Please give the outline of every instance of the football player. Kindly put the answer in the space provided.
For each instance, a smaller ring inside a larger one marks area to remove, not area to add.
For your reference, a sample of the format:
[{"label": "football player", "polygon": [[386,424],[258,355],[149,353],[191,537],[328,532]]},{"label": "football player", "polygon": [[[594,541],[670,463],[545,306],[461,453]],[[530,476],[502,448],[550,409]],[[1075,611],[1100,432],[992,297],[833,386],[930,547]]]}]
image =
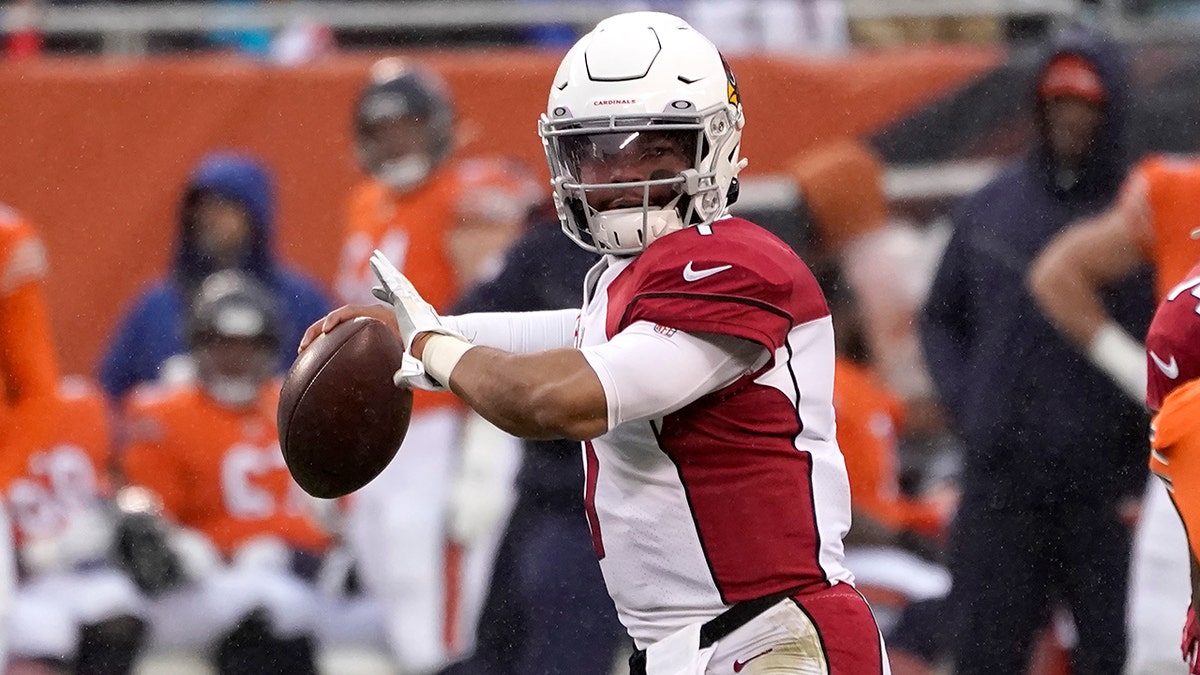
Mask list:
[{"label": "football player", "polygon": [[[492,179],[490,186],[479,181],[497,173],[482,163],[455,160],[454,106],[444,83],[430,70],[394,57],[374,63],[355,110],[356,156],[368,177],[352,194],[347,215],[347,226],[335,287],[343,303],[370,301],[374,277],[368,262],[373,249],[381,250],[426,291],[429,302],[444,311],[470,280],[486,268],[487,248],[507,243],[508,237],[480,248],[483,238],[463,240],[465,196],[484,197],[502,184]],[[398,455],[389,467],[350,501],[346,532],[368,587],[390,607],[389,635],[394,655],[405,672],[429,673],[468,650],[498,532],[484,534],[476,547],[449,536],[447,509],[461,462],[463,408],[451,394],[417,391],[405,446],[413,450]],[[490,218],[501,217],[501,208],[486,206]],[[505,227],[496,227],[486,238],[504,234]],[[510,182],[521,182],[515,173],[507,170]]]},{"label": "football player", "polygon": [[[449,259],[444,251],[443,237],[451,225],[449,206],[453,198],[455,177],[447,170],[454,146],[454,108],[445,85],[433,72],[396,58],[386,58],[374,64],[357,103],[355,119],[355,156],[368,178],[355,188],[348,204],[345,236],[335,286],[339,297],[344,303],[369,301],[373,277],[367,261],[375,248],[385,252],[396,264],[427,284],[431,302],[441,307],[457,294]],[[410,250],[421,253],[409,257]]]},{"label": "football player", "polygon": [[[1102,304],[1107,289],[1149,262],[1155,275],[1155,298],[1161,303],[1175,285],[1183,281],[1200,253],[1193,215],[1200,206],[1200,162],[1154,155],[1140,162],[1127,177],[1118,200],[1103,213],[1075,224],[1056,237],[1040,254],[1029,276],[1030,289],[1049,319],[1129,395],[1156,410],[1167,391],[1147,391],[1147,373],[1153,382],[1174,374],[1169,361],[1147,363],[1146,347],[1112,320]],[[1175,657],[1174,636],[1184,622],[1188,571],[1185,534],[1161,480],[1149,481],[1134,536],[1129,603],[1129,672],[1135,675],[1183,672]]]},{"label": "football player", "polygon": [[[18,541],[27,548],[16,556],[23,561],[22,590],[14,591],[16,573],[10,564],[0,565],[0,586],[7,589],[0,601],[10,615],[0,631],[0,664],[7,645],[14,661],[41,658],[66,667],[128,669],[140,641],[140,628],[131,586],[117,592],[111,603],[96,601],[95,593],[77,594],[67,589],[78,586],[77,558],[102,557],[103,542],[84,536],[74,551],[65,532],[79,533],[70,525],[97,515],[101,494],[88,492],[86,480],[64,492],[56,488],[53,475],[65,464],[52,458],[72,457],[79,475],[104,478],[103,458],[109,451],[106,418],[94,414],[94,392],[71,383],[61,384],[44,291],[47,263],[45,247],[32,226],[19,213],[0,203],[0,405],[0,444],[5,448],[0,483],[5,495],[0,510],[8,509]],[[61,574],[73,579],[56,593],[43,580]],[[103,578],[97,586],[124,586],[115,573],[92,571]],[[83,410],[78,423],[54,429],[54,420],[72,419],[69,412]],[[12,559],[12,542],[5,527],[0,557]],[[26,498],[20,506],[10,501],[10,493],[17,484]],[[106,652],[96,638],[112,632],[111,652]],[[99,491],[103,481],[89,483]]]},{"label": "football player", "polygon": [[98,389],[80,379],[65,379],[54,396],[40,397],[19,407],[10,418],[0,452],[0,489],[13,521],[20,577],[12,607],[10,652],[13,663],[37,662],[52,669],[80,673],[129,673],[144,641],[144,602],[133,582],[109,560],[112,529],[108,503],[112,487],[108,476],[111,454],[107,404]]},{"label": "football player", "polygon": [[528,438],[571,438],[583,441],[585,512],[607,587],[638,650],[630,661],[633,674],[889,672],[876,622],[843,563],[843,539],[850,526],[850,496],[845,464],[834,437],[833,387],[834,345],[828,308],[815,279],[791,248],[765,230],[727,212],[736,194],[743,112],[737,82],[712,43],[676,16],[637,11],[604,20],[570,49],[553,79],[546,113],[539,124],[563,229],[580,246],[606,255],[587,275],[582,310],[441,317],[382,253],[372,258],[383,298],[394,307],[344,306],[310,328],[302,345],[346,318],[362,314],[392,321],[411,356],[395,380],[405,386],[450,388],[478,413],[509,433]]},{"label": "football player", "polygon": [[1152,423],[1150,468],[1162,481],[1183,522],[1189,545],[1191,564],[1191,605],[1188,609],[1182,646],[1183,656],[1192,674],[1200,673],[1200,637],[1197,633],[1195,608],[1200,595],[1200,568],[1197,563],[1200,546],[1200,496],[1200,348],[1200,265],[1196,265],[1166,296],[1158,308],[1146,338],[1148,385],[1147,403],[1157,414]]},{"label": "football player", "polygon": [[[200,649],[214,646],[219,673],[315,672],[315,636],[321,611],[315,582],[331,540],[317,518],[311,501],[290,478],[278,442],[275,419],[280,384],[274,373],[274,356],[283,335],[272,294],[247,275],[226,270],[206,278],[191,303],[186,337],[195,367],[196,382],[136,389],[126,410],[130,440],[121,462],[128,483],[149,495],[154,508],[168,523],[166,565],[155,573],[151,526],[130,526],[125,540],[130,566],[152,600],[149,604],[152,646],[161,649]],[[368,624],[362,631],[379,631]]]}]

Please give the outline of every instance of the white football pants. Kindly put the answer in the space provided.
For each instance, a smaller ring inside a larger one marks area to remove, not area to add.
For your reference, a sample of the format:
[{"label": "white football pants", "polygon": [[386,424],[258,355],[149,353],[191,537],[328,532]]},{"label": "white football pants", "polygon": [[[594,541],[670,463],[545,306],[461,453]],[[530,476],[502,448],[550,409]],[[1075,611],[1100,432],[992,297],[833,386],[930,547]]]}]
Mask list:
[{"label": "white football pants", "polygon": [[475,628],[485,598],[496,549],[507,519],[502,519],[496,532],[481,539],[465,551],[448,539],[447,507],[458,464],[461,412],[451,409],[438,409],[413,416],[404,443],[393,460],[376,479],[352,495],[346,521],[346,535],[368,590],[384,603],[386,637],[402,673],[420,675],[437,670],[473,649]]},{"label": "white football pants", "polygon": [[1127,620],[1128,648],[1125,672],[1129,675],[1186,675],[1187,669],[1180,652],[1181,636],[1190,596],[1188,546],[1182,522],[1161,480],[1151,476],[1143,502],[1141,515],[1134,534],[1131,562]]}]

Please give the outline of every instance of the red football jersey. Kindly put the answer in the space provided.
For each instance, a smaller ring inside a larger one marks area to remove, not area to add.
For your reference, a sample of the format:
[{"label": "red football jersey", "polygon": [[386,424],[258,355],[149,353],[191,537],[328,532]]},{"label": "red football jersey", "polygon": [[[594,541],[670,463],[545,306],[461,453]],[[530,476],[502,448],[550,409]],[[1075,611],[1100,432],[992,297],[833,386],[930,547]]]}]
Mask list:
[{"label": "red football jersey", "polygon": [[1146,338],[1148,378],[1147,405],[1153,410],[1160,410],[1163,401],[1176,387],[1200,376],[1200,263],[1190,270],[1182,281],[1169,290],[1157,309]]},{"label": "red football jersey", "polygon": [[577,337],[579,347],[601,345],[635,322],[649,322],[670,330],[733,336],[762,345],[772,358],[758,371],[658,419],[625,421],[585,445],[585,510],[605,580],[620,617],[638,646],[644,647],[689,624],[709,620],[733,603],[789,588],[821,589],[853,578],[843,565],[842,538],[850,527],[850,490],[844,461],[835,440],[833,399],[834,351],[832,323],[823,294],[808,268],[786,244],[756,225],[738,218],[725,218],[707,226],[691,227],[656,239],[639,257],[607,257],[590,272]]}]

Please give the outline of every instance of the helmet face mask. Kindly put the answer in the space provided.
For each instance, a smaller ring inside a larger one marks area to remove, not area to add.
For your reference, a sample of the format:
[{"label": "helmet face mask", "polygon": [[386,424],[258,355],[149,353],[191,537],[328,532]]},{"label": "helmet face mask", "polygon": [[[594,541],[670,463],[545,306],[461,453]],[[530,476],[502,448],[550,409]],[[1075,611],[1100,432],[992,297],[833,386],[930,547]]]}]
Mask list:
[{"label": "helmet face mask", "polygon": [[653,12],[636,12],[607,19],[572,48],[560,67],[539,129],[551,174],[555,200],[565,233],[583,248],[602,253],[637,254],[656,239],[678,229],[711,222],[724,215],[736,192],[736,174],[745,163],[738,159],[743,118],[737,87],[723,59],[710,42],[677,17]]},{"label": "helmet face mask", "polygon": [[262,386],[272,377],[275,363],[276,345],[267,340],[210,336],[199,341],[193,349],[193,357],[196,365],[198,381],[206,393],[218,402],[231,407],[243,407],[253,404],[258,398]]},{"label": "helmet face mask", "polygon": [[408,189],[422,182],[433,171],[435,152],[428,122],[412,117],[399,117],[384,120],[360,127],[357,140],[360,165],[371,174],[393,188],[400,190]]}]

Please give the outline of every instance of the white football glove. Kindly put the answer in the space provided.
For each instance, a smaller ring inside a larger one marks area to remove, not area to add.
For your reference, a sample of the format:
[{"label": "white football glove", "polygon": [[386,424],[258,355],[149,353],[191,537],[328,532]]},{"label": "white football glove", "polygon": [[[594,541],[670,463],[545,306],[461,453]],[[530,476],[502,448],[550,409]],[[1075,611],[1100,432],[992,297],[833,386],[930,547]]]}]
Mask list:
[{"label": "white football glove", "polygon": [[379,250],[375,250],[369,263],[380,284],[372,289],[373,296],[393,306],[405,350],[402,366],[392,377],[397,386],[405,386],[441,392],[447,387],[428,376],[421,361],[410,355],[412,342],[416,335],[427,332],[449,335],[467,341],[462,335],[444,326],[435,308],[423,299],[413,285]]},{"label": "white football glove", "polygon": [[418,359],[405,352],[403,355],[401,368],[393,374],[393,381],[396,387],[406,387],[434,391],[444,391],[448,389],[426,374],[424,364]]}]

